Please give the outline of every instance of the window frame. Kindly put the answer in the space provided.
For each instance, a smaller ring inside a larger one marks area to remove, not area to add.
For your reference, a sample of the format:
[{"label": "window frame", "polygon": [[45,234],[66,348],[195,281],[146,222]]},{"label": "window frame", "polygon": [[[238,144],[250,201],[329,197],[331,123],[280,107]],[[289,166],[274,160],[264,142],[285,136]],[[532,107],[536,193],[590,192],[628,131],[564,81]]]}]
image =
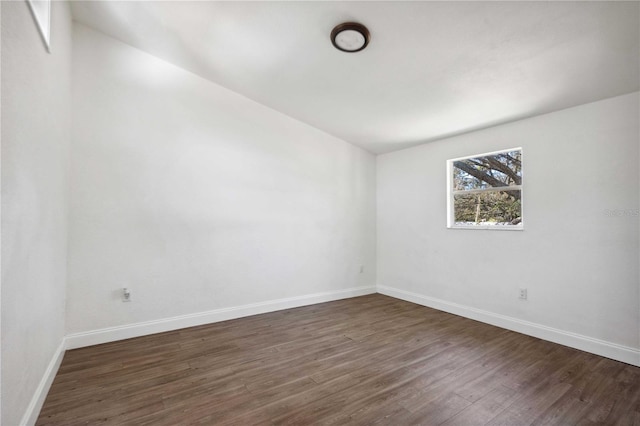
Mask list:
[{"label": "window frame", "polygon": [[52,4],[52,0],[38,0],[38,3],[34,0],[26,0],[30,11],[35,22],[42,40],[45,46],[47,53],[51,53],[51,24]]},{"label": "window frame", "polygon": [[509,190],[519,190],[521,195],[520,203],[521,209],[521,217],[524,218],[524,193],[523,184],[506,187],[494,187],[462,191],[454,191],[454,179],[453,174],[454,162],[474,158],[479,158],[514,151],[520,151],[522,165],[521,168],[521,173],[524,177],[524,154],[522,146],[506,149],[455,158],[447,160],[447,165],[446,169],[447,177],[447,229],[454,229],[492,230],[501,231],[520,231],[524,230],[524,219],[517,225],[457,225],[455,222],[455,207],[454,196],[463,193],[471,194],[478,193],[499,192]]}]

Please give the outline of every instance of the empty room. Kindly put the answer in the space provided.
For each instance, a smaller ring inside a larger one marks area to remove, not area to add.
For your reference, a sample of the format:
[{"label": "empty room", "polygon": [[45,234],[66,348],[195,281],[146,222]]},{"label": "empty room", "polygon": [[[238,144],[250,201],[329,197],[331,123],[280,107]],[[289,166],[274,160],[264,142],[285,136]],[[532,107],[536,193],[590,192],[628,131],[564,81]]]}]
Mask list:
[{"label": "empty room", "polygon": [[63,425],[309,425],[313,424],[402,425],[640,425],[640,2],[454,1],[77,1],[19,0],[1,2],[1,281],[0,422],[2,426]]}]

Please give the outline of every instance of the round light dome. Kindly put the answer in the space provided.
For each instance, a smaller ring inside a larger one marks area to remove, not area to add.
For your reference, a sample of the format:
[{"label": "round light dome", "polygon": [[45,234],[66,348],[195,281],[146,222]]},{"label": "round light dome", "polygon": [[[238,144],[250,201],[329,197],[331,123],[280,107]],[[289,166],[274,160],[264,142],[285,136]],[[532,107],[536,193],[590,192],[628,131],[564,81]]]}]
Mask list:
[{"label": "round light dome", "polygon": [[331,40],[333,45],[338,49],[345,52],[357,52],[363,50],[368,45],[370,36],[369,37],[369,32],[366,27],[361,24],[352,22],[348,22],[336,26],[331,33]]}]

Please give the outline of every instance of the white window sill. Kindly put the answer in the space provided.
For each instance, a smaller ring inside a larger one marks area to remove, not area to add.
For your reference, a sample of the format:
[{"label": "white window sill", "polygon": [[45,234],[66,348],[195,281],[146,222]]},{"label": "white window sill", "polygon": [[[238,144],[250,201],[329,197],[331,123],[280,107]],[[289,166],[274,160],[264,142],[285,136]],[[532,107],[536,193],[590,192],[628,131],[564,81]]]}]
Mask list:
[{"label": "white window sill", "polygon": [[466,226],[460,225],[447,226],[448,229],[479,230],[506,231],[523,231],[524,227],[520,225],[520,226],[491,225],[470,225]]}]

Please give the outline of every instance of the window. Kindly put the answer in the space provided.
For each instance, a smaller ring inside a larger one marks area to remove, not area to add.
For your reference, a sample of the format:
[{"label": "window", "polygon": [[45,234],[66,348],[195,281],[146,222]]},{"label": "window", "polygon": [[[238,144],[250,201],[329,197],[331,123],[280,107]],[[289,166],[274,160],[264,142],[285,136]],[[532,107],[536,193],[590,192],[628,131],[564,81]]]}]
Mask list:
[{"label": "window", "polygon": [[50,50],[50,34],[51,30],[50,26],[51,16],[51,0],[27,0],[30,9],[48,53]]},{"label": "window", "polygon": [[448,200],[448,228],[483,229],[523,229],[522,214],[522,148],[516,148],[508,150],[449,160],[447,164]]}]

